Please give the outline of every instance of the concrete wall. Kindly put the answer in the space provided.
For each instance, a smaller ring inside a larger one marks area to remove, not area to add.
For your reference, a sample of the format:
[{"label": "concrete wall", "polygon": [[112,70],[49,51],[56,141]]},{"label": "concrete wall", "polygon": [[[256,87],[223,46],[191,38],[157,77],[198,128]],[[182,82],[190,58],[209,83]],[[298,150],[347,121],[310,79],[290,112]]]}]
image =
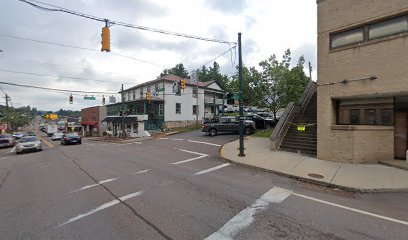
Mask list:
[{"label": "concrete wall", "polygon": [[[319,159],[358,163],[362,162],[377,162],[381,160],[394,159],[394,136],[393,127],[373,126],[353,126],[349,128],[341,126],[336,126],[336,109],[333,99],[351,98],[369,96],[373,97],[382,95],[391,96],[408,94],[408,76],[406,68],[408,64],[408,37],[406,33],[359,44],[359,46],[353,46],[330,50],[330,33],[367,23],[403,12],[408,11],[408,0],[323,0],[318,2],[318,110],[318,144],[317,155]],[[350,80],[367,78],[371,76],[377,76],[377,80],[369,80],[355,81],[344,84],[330,84],[346,79]]]}]

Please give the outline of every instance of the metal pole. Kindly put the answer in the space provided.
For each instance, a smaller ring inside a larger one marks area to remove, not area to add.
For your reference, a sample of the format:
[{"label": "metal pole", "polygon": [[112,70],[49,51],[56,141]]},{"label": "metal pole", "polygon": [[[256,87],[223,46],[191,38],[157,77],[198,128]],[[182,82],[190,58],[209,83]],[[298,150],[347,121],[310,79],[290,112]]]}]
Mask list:
[{"label": "metal pole", "polygon": [[196,77],[195,81],[196,79],[196,128],[198,128],[199,122],[198,124],[199,110],[199,98],[198,100],[199,95],[198,82],[198,78],[197,73],[195,70]]},{"label": "metal pole", "polygon": [[239,62],[239,131],[240,135],[239,142],[239,152],[238,156],[243,157],[245,156],[244,151],[244,137],[243,130],[244,132],[243,125],[243,78],[242,67],[243,69],[242,62],[242,56],[241,37],[241,33],[238,33],[238,42]]},{"label": "metal pole", "polygon": [[224,111],[225,111],[224,107],[225,105],[225,92],[223,93],[222,106],[222,116],[224,116]]},{"label": "metal pole", "polygon": [[121,108],[122,118],[121,131],[122,129],[121,133],[123,137],[124,135],[124,111],[125,113],[124,108],[124,102],[125,96],[124,98],[124,94],[123,90],[124,91],[123,85],[122,83],[121,90],[121,99],[122,97],[121,101],[122,99],[121,103],[122,101]]}]

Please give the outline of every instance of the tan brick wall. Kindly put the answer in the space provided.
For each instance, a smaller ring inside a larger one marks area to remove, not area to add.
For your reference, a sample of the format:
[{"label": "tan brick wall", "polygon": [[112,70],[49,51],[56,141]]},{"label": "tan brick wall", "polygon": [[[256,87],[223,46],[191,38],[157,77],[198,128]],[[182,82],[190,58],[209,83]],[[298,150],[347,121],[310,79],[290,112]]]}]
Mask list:
[{"label": "tan brick wall", "polygon": [[[179,128],[187,127],[191,127],[195,126],[196,122],[197,121],[167,121],[165,122],[166,128],[170,129]],[[203,122],[199,120],[199,124],[201,124]]]},{"label": "tan brick wall", "polygon": [[[394,135],[392,127],[370,126],[360,126],[356,129],[333,130],[332,128],[336,123],[336,110],[332,98],[345,98],[359,96],[375,96],[386,95],[393,96],[403,94],[408,94],[408,37],[406,33],[380,41],[362,44],[358,46],[336,51],[329,51],[329,33],[389,16],[408,11],[408,0],[326,0],[318,2],[318,83],[318,111],[318,149],[317,154],[319,159],[358,163],[375,162],[386,159],[392,159],[394,154]],[[350,80],[367,78],[371,76],[378,76],[377,80],[367,80],[351,82],[344,84],[321,85],[336,82],[346,79]]]}]

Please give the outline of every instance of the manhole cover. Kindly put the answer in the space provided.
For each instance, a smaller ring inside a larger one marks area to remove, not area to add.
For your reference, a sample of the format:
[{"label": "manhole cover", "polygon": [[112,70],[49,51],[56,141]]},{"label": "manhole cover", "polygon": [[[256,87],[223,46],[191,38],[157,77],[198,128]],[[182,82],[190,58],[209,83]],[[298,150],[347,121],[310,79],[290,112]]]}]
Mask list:
[{"label": "manhole cover", "polygon": [[322,179],[325,177],[323,175],[312,173],[310,173],[306,175],[309,175],[307,176],[318,179]]}]

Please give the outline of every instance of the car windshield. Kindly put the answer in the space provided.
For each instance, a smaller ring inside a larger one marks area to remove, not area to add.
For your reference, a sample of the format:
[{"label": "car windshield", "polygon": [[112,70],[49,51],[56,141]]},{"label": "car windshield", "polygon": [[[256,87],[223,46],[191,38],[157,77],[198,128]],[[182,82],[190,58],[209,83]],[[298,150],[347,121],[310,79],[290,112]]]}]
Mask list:
[{"label": "car windshield", "polygon": [[61,133],[54,133],[54,136],[61,136],[63,134]]},{"label": "car windshield", "polygon": [[39,140],[35,137],[25,137],[19,140],[21,141],[18,142],[22,143],[27,142],[32,142],[37,141]]},{"label": "car windshield", "polygon": [[74,138],[78,137],[78,135],[72,134],[69,134],[65,135],[65,137],[70,138]]}]

